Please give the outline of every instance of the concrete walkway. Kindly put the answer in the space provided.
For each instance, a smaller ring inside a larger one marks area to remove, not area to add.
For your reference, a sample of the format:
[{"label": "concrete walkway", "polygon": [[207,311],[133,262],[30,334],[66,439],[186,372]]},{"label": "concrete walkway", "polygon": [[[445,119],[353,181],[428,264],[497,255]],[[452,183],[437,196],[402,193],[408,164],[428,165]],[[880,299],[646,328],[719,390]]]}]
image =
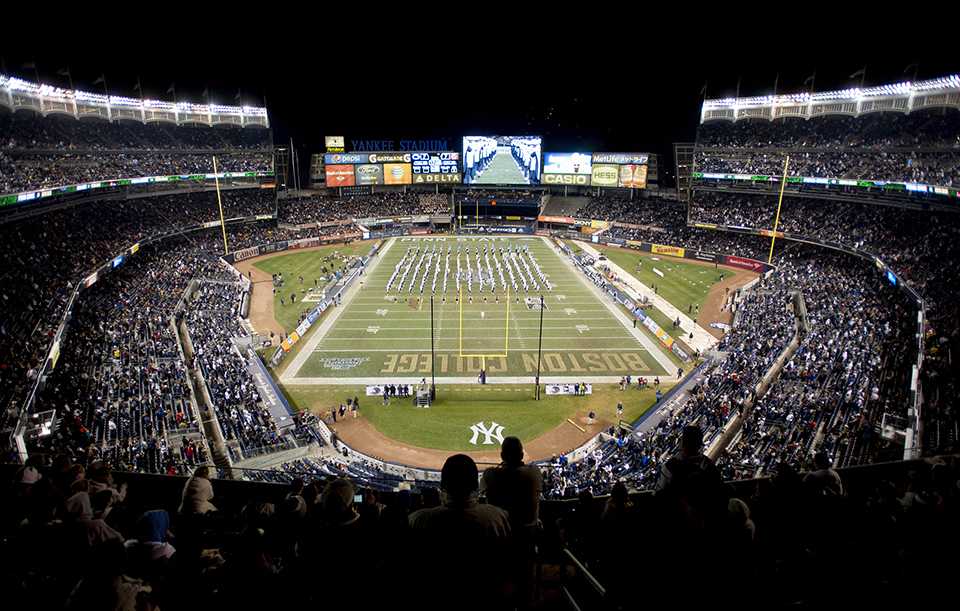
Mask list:
[{"label": "concrete walkway", "polygon": [[[685,332],[684,343],[704,354],[718,343],[717,339],[705,329],[693,321],[688,315],[677,308],[638,280],[629,272],[608,259],[600,263],[598,259],[600,254],[592,245],[578,240],[576,244],[583,250],[598,260],[595,267],[601,264],[609,268],[621,281],[613,283],[639,302],[642,295],[657,309],[664,314],[672,321],[680,319],[680,328]],[[693,339],[689,338],[692,329]]]},{"label": "concrete walkway", "polygon": [[[339,317],[341,313],[347,309],[356,293],[360,291],[363,284],[362,279],[358,279],[343,293],[340,306],[333,306],[318,328],[309,339],[286,369],[280,379],[285,384],[290,383],[310,357],[317,346],[322,340]],[[379,251],[373,261],[364,268],[364,275],[368,278],[378,266],[383,257],[393,245],[395,240],[390,239]]]}]

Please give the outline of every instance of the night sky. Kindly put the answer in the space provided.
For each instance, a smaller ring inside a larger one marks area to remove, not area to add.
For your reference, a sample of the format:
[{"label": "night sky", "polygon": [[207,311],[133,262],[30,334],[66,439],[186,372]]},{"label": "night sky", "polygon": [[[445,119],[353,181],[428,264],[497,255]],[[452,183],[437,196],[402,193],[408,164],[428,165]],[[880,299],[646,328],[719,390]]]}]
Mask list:
[{"label": "night sky", "polygon": [[[866,65],[867,86],[911,79],[915,63],[921,79],[960,71],[960,53],[945,51],[931,38],[896,43],[854,41],[829,32],[791,31],[782,36],[747,30],[690,42],[691,34],[676,33],[677,39],[644,39],[658,33],[657,28],[624,34],[542,32],[520,44],[501,31],[458,32],[452,29],[327,31],[320,22],[315,29],[288,34],[264,24],[261,35],[233,35],[228,24],[209,37],[200,29],[172,32],[146,42],[135,37],[106,41],[88,31],[83,45],[10,38],[0,40],[0,53],[7,73],[34,80],[34,70],[23,66],[35,61],[42,81],[67,87],[69,79],[56,73],[69,66],[76,88],[102,92],[102,86],[92,84],[103,73],[112,94],[136,97],[135,84],[139,75],[145,98],[173,99],[166,89],[175,82],[179,99],[201,102],[206,87],[213,102],[232,104],[239,88],[244,103],[261,105],[266,97],[276,144],[287,144],[292,136],[306,174],[310,153],[322,151],[323,135],[342,135],[349,139],[396,139],[449,138],[453,145],[464,134],[541,134],[547,151],[634,151],[660,154],[660,184],[672,186],[672,143],[694,140],[703,84],[708,82],[708,97],[733,96],[739,78],[741,96],[771,93],[778,72],[780,93],[803,90],[805,79],[816,71],[816,90],[853,86],[848,76]],[[466,43],[472,33],[487,36],[487,44]],[[236,31],[248,34],[261,28],[250,21]],[[768,50],[772,40],[790,52]],[[674,22],[664,19],[659,29],[671,30]]]}]

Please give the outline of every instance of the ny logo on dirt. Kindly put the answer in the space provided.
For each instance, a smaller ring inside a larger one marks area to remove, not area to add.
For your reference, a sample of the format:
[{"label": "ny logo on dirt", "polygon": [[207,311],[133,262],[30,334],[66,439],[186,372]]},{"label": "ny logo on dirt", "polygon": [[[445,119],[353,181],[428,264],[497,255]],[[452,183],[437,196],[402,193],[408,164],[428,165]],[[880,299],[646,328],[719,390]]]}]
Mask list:
[{"label": "ny logo on dirt", "polygon": [[470,428],[473,434],[470,440],[470,444],[477,445],[479,435],[484,435],[483,445],[503,444],[503,436],[504,426],[499,425],[495,422],[491,421],[489,428],[485,426],[485,423],[481,421],[471,426]]}]

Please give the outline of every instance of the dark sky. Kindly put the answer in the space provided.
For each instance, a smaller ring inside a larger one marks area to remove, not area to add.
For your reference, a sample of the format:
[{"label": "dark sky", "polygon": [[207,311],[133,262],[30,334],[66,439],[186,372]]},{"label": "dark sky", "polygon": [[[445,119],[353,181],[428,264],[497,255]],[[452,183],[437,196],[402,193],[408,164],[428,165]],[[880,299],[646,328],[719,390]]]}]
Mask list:
[{"label": "dark sky", "polygon": [[348,29],[339,22],[309,21],[295,32],[276,27],[274,17],[215,27],[175,27],[159,33],[131,30],[116,38],[85,28],[83,39],[0,39],[0,53],[8,73],[32,79],[34,70],[22,66],[35,61],[42,81],[67,86],[67,78],[56,73],[69,65],[76,88],[98,91],[92,82],[104,72],[111,93],[132,96],[139,75],[145,97],[171,98],[166,89],[175,81],[178,97],[200,102],[206,86],[213,101],[231,104],[239,88],[245,103],[261,104],[266,96],[276,143],[287,143],[292,136],[306,171],[310,153],[321,151],[324,135],[379,139],[447,137],[454,142],[465,133],[543,134],[545,151],[641,151],[661,154],[661,183],[672,184],[672,143],[694,139],[702,87],[707,81],[709,98],[734,94],[739,77],[741,95],[769,94],[779,72],[779,91],[797,91],[815,70],[817,90],[851,86],[849,75],[867,65],[866,84],[882,84],[912,77],[905,67],[917,63],[920,79],[960,71],[960,54],[928,33],[912,39],[888,38],[867,27],[857,38],[842,29],[800,28],[790,22],[777,31],[770,25],[717,28],[705,35],[677,27],[677,16],[652,18],[643,28],[623,30],[553,30],[545,23],[537,31],[504,29],[391,26],[388,15],[376,27]]}]

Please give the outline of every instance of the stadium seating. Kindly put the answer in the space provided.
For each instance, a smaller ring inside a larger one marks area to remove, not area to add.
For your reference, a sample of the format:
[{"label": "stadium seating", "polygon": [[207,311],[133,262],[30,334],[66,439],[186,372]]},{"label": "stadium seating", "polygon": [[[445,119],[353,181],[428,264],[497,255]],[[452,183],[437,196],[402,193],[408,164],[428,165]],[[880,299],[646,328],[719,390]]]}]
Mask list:
[{"label": "stadium seating", "polygon": [[217,152],[219,172],[272,171],[272,144],[269,130],[180,126],[75,119],[58,116],[41,117],[27,113],[10,114],[0,111],[0,193],[11,193],[46,187],[69,185],[100,180],[149,176],[183,175],[213,172],[211,151]]},{"label": "stadium seating", "polygon": [[765,121],[710,122],[702,124],[698,130],[695,169],[701,172],[758,175],[780,175],[783,171],[784,156],[790,154],[789,176],[918,182],[948,187],[960,185],[960,154],[956,151],[960,138],[960,111],[939,109],[915,112],[907,115],[899,113],[874,113],[859,117],[827,117],[812,119],[785,119],[771,122]]}]

